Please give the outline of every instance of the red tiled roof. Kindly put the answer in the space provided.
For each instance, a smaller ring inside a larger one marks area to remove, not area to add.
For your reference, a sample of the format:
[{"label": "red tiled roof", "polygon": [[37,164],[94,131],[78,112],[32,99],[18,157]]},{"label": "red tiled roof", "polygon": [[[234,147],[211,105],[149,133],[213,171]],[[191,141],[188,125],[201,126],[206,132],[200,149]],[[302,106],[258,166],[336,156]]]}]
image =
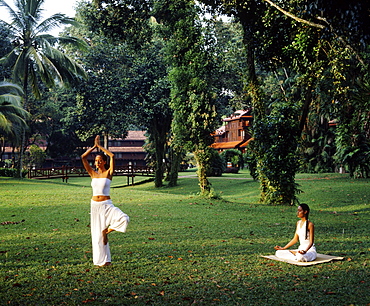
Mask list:
[{"label": "red tiled roof", "polygon": [[145,152],[144,148],[136,146],[137,147],[111,147],[108,149],[114,153],[138,153]]},{"label": "red tiled roof", "polygon": [[246,147],[253,138],[251,138],[246,141],[245,140],[239,141],[225,142],[213,143],[211,146],[212,148],[217,149],[229,149],[238,148],[236,147],[242,148]]},{"label": "red tiled roof", "polygon": [[128,135],[127,136],[124,140],[145,140],[146,138],[145,133],[147,132],[145,131],[128,131]]},{"label": "red tiled roof", "polygon": [[240,145],[241,148],[245,147],[255,138],[251,138],[249,139],[245,142]]},{"label": "red tiled roof", "polygon": [[234,141],[232,142],[227,142],[213,143],[211,146],[212,148],[217,149],[229,149],[234,148],[240,144],[242,142],[240,141]]}]

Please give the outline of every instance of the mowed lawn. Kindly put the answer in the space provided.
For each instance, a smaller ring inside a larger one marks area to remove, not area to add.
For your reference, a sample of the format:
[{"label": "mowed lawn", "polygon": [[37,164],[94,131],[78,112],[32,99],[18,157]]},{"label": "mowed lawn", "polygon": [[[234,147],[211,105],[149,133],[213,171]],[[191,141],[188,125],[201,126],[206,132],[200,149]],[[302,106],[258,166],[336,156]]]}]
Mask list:
[{"label": "mowed lawn", "polygon": [[297,174],[297,181],[304,192],[299,195],[300,200],[309,204],[312,210],[310,218],[316,225],[316,246],[319,253],[343,256],[345,260],[307,267],[301,267],[264,259],[261,255],[274,254],[273,245],[285,245],[293,236],[296,219],[296,207],[269,206],[258,204],[258,182],[253,181],[245,170],[238,174],[226,174],[219,178],[210,178],[215,191],[223,200],[202,199],[198,197],[199,187],[194,172],[180,173],[179,187],[155,189],[152,182],[125,188],[126,178],[114,177],[111,193],[113,203],[130,216],[131,220],[126,233],[111,233],[110,240],[113,266],[95,269],[92,262],[89,221],[89,209],[91,193],[90,180],[86,178],[74,178],[65,183],[58,180],[20,180],[0,177],[0,305],[370,305],[370,179],[351,180],[347,175],[333,174]]}]

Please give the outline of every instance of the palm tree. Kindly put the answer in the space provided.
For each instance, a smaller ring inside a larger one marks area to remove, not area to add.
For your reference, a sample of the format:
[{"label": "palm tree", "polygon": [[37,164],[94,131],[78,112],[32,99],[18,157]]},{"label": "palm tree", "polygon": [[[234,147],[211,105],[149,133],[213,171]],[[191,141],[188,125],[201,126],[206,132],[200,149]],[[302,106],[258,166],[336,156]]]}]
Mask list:
[{"label": "palm tree", "polygon": [[22,88],[15,84],[10,83],[6,82],[0,82],[0,135],[4,136],[4,134],[12,133],[13,129],[13,124],[16,124],[26,129],[27,125],[25,120],[28,116],[28,112],[23,109],[21,103],[23,92]]},{"label": "palm tree", "polygon": [[[24,109],[29,110],[28,100],[29,102],[28,89],[31,88],[33,94],[36,98],[40,98],[40,86],[41,82],[48,87],[53,87],[57,84],[62,85],[75,83],[78,77],[86,78],[86,74],[82,67],[63,52],[58,46],[70,44],[79,48],[87,46],[83,41],[74,37],[67,36],[63,37],[56,37],[47,33],[51,30],[57,27],[70,24],[75,25],[77,24],[74,19],[68,17],[63,14],[55,14],[46,19],[42,20],[42,6],[45,0],[15,0],[15,4],[16,10],[13,10],[4,0],[0,0],[0,6],[6,7],[11,17],[11,23],[7,24],[10,31],[10,39],[14,47],[7,55],[0,59],[0,63],[6,66],[11,67],[13,82],[21,85],[24,93]],[[21,147],[19,167],[22,168],[22,157],[25,145],[25,135]]]},{"label": "palm tree", "polygon": [[29,113],[23,109],[21,103],[23,92],[22,88],[17,85],[11,83],[5,82],[0,82],[0,139],[3,144],[6,138],[16,144],[20,144],[21,141],[22,131],[27,128],[27,124],[25,120],[29,115]]}]

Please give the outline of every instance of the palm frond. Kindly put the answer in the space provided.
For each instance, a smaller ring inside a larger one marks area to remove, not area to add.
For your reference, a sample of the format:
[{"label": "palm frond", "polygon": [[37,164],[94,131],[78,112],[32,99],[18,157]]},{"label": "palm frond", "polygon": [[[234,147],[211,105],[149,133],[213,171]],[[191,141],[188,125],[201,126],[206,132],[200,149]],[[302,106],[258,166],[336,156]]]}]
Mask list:
[{"label": "palm frond", "polygon": [[36,99],[40,99],[41,97],[41,93],[39,85],[39,81],[37,77],[36,72],[34,69],[30,69],[29,72],[29,77],[28,82],[32,89],[32,93],[33,93]]},{"label": "palm frond", "polygon": [[2,131],[6,133],[12,132],[11,131],[12,127],[12,123],[8,120],[6,116],[0,112],[0,132]]},{"label": "palm frond", "polygon": [[6,55],[1,58],[0,59],[0,64],[6,67],[12,67],[15,63],[16,62],[19,55],[17,51],[19,50],[16,48],[13,49],[13,50]]},{"label": "palm frond", "polygon": [[25,120],[24,119],[28,117],[28,113],[23,110],[23,115],[22,112],[18,113],[13,112],[3,113],[7,118],[10,122],[19,124],[23,125],[27,125]]},{"label": "palm frond", "polygon": [[50,59],[50,58],[43,53],[41,56],[43,65],[45,68],[42,75],[41,73],[40,75],[44,83],[49,87],[55,86],[55,81],[57,81],[61,83],[63,83],[63,78],[58,69]]},{"label": "palm frond", "polygon": [[[14,23],[17,19],[18,20],[19,17],[16,11],[13,10],[4,0],[0,0],[0,6],[1,6],[5,7],[8,12],[10,16],[10,18]],[[11,24],[6,23],[9,25]]]},{"label": "palm frond", "polygon": [[27,50],[22,50],[20,54],[17,57],[15,62],[13,66],[12,73],[12,79],[17,83],[22,83],[25,76],[26,70],[28,66],[29,62],[28,58],[27,57]]},{"label": "palm frond", "polygon": [[0,129],[4,135],[5,134],[14,135],[15,132],[14,127],[19,126],[26,129],[27,125],[25,119],[29,117],[30,114],[24,110],[21,104],[22,99],[20,95],[24,94],[22,90],[18,85],[7,82],[0,82]]},{"label": "palm frond", "polygon": [[28,58],[30,59],[30,63],[31,62],[36,66],[39,73],[44,73],[44,69],[42,61],[40,56],[41,54],[41,53],[39,54],[36,49],[32,46],[33,47],[28,48],[27,57]]},{"label": "palm frond", "polygon": [[49,34],[39,34],[34,38],[35,42],[39,45],[43,45],[45,42],[45,41],[49,43],[51,45],[56,45],[54,44],[58,42],[59,38]]},{"label": "palm frond", "polygon": [[20,30],[16,23],[8,23],[3,20],[2,21],[3,25],[8,29],[7,37],[9,41],[14,41],[16,40],[18,36],[17,34],[19,31]]},{"label": "palm frond", "polygon": [[14,116],[22,118],[22,119],[27,118],[29,117],[29,113],[22,108],[11,104],[9,103],[8,105],[6,102],[0,104],[0,113],[4,115],[8,118],[15,118]]},{"label": "palm frond", "polygon": [[[57,49],[50,47],[46,49],[48,58],[60,73],[61,79],[66,81],[71,82],[73,78],[72,75],[79,76],[86,79],[87,75],[83,68],[64,53]],[[46,56],[46,51],[45,54]]]},{"label": "palm frond", "polygon": [[45,33],[49,32],[49,31],[64,25],[76,25],[79,23],[73,18],[68,17],[64,14],[58,13],[59,14],[55,14],[41,22],[35,29],[35,34]]},{"label": "palm frond", "polygon": [[42,6],[44,2],[44,0],[15,0],[15,4],[18,10],[24,12],[26,15],[34,17],[35,19],[39,19],[41,16],[43,11]]},{"label": "palm frond", "polygon": [[0,109],[2,109],[8,105],[12,105],[21,107],[21,103],[22,99],[20,96],[16,95],[14,95],[9,93],[7,94],[1,94],[0,97]]},{"label": "palm frond", "polygon": [[70,36],[59,36],[58,39],[58,43],[59,41],[60,45],[70,45],[79,49],[80,50],[85,51],[87,50],[89,46],[86,41],[83,40],[76,37]]},{"label": "palm frond", "polygon": [[8,82],[4,81],[6,82],[0,82],[0,95],[9,94],[13,94],[19,96],[23,95],[23,91],[21,87],[16,84],[15,84]]}]

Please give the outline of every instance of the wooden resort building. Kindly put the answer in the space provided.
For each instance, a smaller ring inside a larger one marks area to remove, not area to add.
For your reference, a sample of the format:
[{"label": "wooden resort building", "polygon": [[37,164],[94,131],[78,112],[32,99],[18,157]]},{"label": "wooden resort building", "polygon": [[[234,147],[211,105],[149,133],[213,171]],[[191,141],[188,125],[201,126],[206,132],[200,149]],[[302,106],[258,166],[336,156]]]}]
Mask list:
[{"label": "wooden resort building", "polygon": [[238,149],[244,153],[247,145],[251,138],[251,134],[250,130],[252,123],[253,118],[251,113],[251,109],[246,110],[240,110],[235,112],[229,117],[223,119],[224,124],[220,128],[215,131],[214,136],[214,143],[210,146],[215,149],[220,153],[225,150],[230,149]]},{"label": "wooden resort building", "polygon": [[121,166],[131,165],[136,166],[145,166],[146,164],[145,157],[146,159],[146,153],[143,147],[146,140],[145,131],[128,131],[128,136],[124,139],[109,139],[108,144],[109,150],[115,154],[115,159],[116,165]]}]

